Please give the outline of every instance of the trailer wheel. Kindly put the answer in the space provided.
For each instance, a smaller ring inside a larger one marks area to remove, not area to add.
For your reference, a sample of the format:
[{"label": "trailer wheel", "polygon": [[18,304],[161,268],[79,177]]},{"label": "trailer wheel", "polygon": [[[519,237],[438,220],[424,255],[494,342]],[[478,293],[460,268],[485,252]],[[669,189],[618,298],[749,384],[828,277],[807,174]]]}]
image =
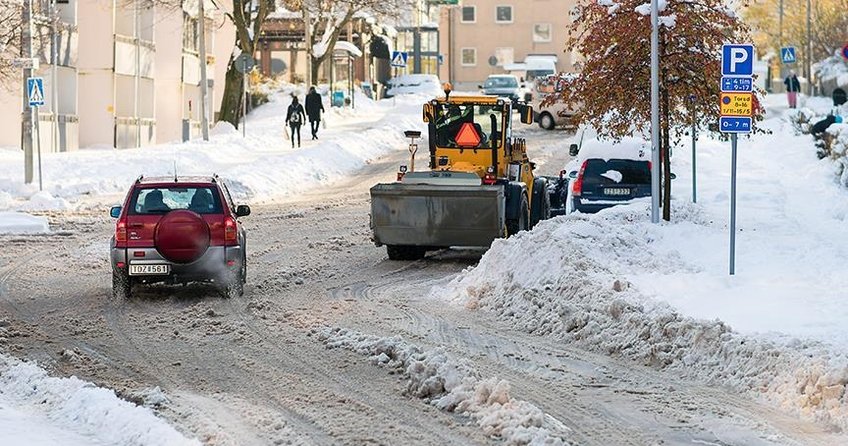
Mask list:
[{"label": "trailer wheel", "polygon": [[548,181],[544,178],[537,178],[534,180],[533,197],[531,204],[531,214],[530,227],[531,229],[542,220],[550,219],[551,214],[551,204],[550,195],[548,191]]},{"label": "trailer wheel", "polygon": [[514,235],[521,231],[525,231],[529,229],[530,216],[530,212],[526,195],[522,195],[520,206],[521,211],[520,216],[518,219],[507,220],[506,223],[508,236]]},{"label": "trailer wheel", "polygon": [[386,245],[387,253],[390,260],[418,260],[424,258],[426,252],[426,248],[418,246],[398,245]]}]

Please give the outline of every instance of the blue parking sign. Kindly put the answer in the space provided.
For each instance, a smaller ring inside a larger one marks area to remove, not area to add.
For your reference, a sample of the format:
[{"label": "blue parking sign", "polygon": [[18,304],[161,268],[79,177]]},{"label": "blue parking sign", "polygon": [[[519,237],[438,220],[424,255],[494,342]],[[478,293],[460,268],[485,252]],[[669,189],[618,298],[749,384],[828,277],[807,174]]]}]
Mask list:
[{"label": "blue parking sign", "polygon": [[751,133],[752,117],[741,117],[721,116],[719,120],[719,130],[723,133]]},{"label": "blue parking sign", "polygon": [[722,46],[722,76],[751,76],[753,73],[754,51],[753,45],[749,44],[726,44]]}]

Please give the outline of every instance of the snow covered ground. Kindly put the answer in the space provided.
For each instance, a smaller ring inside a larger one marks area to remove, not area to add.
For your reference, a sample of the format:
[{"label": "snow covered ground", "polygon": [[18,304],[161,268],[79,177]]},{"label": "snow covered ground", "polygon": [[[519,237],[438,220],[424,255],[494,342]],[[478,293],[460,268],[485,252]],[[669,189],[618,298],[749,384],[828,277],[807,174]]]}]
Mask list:
[{"label": "snow covered ground", "polygon": [[49,225],[46,218],[34,216],[28,214],[16,212],[0,212],[0,234],[4,234],[8,233],[15,234],[19,234],[44,233],[49,232]]},{"label": "snow covered ground", "polygon": [[671,223],[650,224],[650,206],[642,203],[607,210],[595,215],[574,214],[545,222],[531,232],[495,242],[477,267],[462,273],[439,298],[451,299],[469,308],[484,308],[532,333],[557,336],[598,351],[624,357],[765,397],[787,410],[848,427],[848,330],[843,261],[848,253],[848,238],[844,237],[848,212],[848,190],[839,186],[829,161],[817,160],[811,136],[795,136],[781,115],[785,97],[769,97],[770,117],[763,125],[774,133],[739,139],[737,266],[735,277],[728,274],[729,253],[730,143],[702,137],[697,146],[698,204],[691,204],[691,146],[684,143],[673,152],[675,179]]}]

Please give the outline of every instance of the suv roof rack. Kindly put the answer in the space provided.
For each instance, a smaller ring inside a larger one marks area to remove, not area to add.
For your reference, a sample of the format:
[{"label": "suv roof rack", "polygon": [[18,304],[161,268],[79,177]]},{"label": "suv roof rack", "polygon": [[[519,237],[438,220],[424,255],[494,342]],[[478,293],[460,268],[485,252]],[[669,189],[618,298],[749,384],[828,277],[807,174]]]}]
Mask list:
[{"label": "suv roof rack", "polygon": [[140,176],[136,179],[136,183],[140,183],[144,176],[143,174],[142,175],[138,175]]}]

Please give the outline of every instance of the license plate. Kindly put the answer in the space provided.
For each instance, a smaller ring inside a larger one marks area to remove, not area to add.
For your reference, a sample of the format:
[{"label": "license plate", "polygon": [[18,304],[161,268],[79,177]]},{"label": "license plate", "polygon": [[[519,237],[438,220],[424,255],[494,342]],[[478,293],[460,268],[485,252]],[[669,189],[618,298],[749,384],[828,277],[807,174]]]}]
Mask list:
[{"label": "license plate", "polygon": [[130,265],[129,270],[129,275],[166,275],[170,274],[170,265],[166,264],[145,264],[141,265]]},{"label": "license plate", "polygon": [[630,189],[626,188],[605,188],[603,192],[607,195],[613,195],[617,196],[630,195]]}]

